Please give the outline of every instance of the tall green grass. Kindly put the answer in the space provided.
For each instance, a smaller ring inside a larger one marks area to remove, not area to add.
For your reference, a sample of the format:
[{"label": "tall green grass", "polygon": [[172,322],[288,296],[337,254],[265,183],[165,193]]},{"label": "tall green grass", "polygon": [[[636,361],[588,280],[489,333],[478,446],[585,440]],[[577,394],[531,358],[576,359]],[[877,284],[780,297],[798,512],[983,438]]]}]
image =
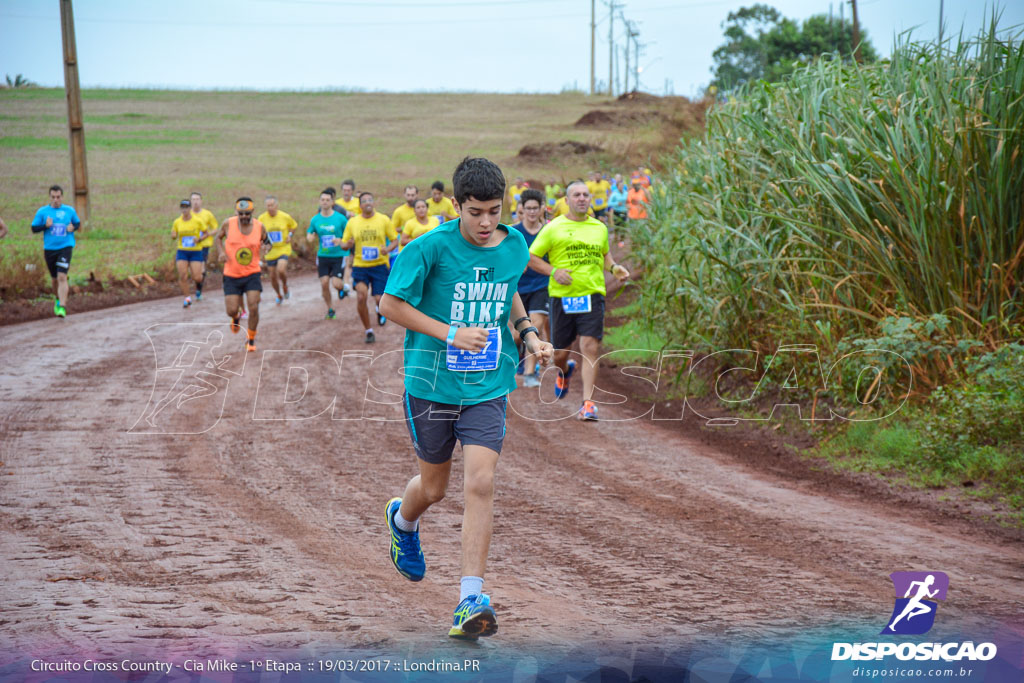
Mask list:
[{"label": "tall green grass", "polygon": [[[951,344],[970,338],[991,349],[1024,333],[1024,47],[1018,37],[999,39],[995,17],[986,33],[945,46],[903,42],[888,61],[867,66],[822,59],[781,84],[755,83],[710,112],[704,137],[687,141],[668,159],[667,181],[653,193],[650,221],[633,235],[634,253],[646,269],[641,306],[645,321],[665,338],[684,343],[703,342],[719,347],[775,349],[780,343],[809,342],[834,352],[843,340],[879,336],[884,321],[905,318],[921,323],[940,313],[948,322],[940,331]],[[941,353],[917,369],[937,383],[949,364]]]}]

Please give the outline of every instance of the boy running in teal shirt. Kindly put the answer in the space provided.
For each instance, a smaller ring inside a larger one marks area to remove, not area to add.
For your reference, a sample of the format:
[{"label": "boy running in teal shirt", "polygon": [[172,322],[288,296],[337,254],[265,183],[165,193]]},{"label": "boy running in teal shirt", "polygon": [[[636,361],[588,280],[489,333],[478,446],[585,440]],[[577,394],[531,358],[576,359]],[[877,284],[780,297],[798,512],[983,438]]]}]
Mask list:
[{"label": "boy running in teal shirt", "polygon": [[457,439],[463,447],[465,502],[462,530],[462,574],[459,599],[449,636],[472,639],[497,632],[496,616],[482,587],[492,530],[494,473],[504,437],[507,394],[514,389],[518,355],[509,324],[510,316],[529,353],[536,353],[545,363],[552,357],[552,345],[541,341],[529,321],[516,287],[530,257],[523,235],[499,223],[506,182],[499,167],[484,158],[465,158],[456,169],[453,180],[456,204],[461,218],[446,223],[408,244],[395,264],[379,306],[383,315],[407,329],[404,346],[405,415],[418,459],[419,473],[408,482],[403,497],[389,500],[385,514],[391,538],[391,559],[397,570],[412,582],[422,580],[426,570],[417,532],[420,515],[445,496],[451,469],[451,456]]}]

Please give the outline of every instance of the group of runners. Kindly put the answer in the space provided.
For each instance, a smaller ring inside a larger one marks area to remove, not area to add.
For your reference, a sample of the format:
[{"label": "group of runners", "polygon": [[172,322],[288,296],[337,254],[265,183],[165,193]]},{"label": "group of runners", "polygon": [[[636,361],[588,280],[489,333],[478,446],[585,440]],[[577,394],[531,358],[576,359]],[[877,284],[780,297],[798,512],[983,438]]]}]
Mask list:
[{"label": "group of runners", "polygon": [[[405,187],[404,202],[390,218],[377,212],[372,192],[355,193],[355,183],[346,179],[339,198],[331,187],[319,193],[318,211],[310,220],[305,237],[317,247],[317,266],[328,318],[335,318],[334,295],[343,301],[354,289],[366,342],[374,342],[367,299],[374,297],[378,326],[390,319],[407,330],[404,341],[404,412],[419,468],[401,495],[386,502],[391,561],[401,575],[412,581],[423,580],[427,567],[417,531],[422,514],[446,495],[455,443],[461,442],[465,462],[460,595],[448,635],[471,640],[497,632],[497,618],[482,585],[492,531],[494,474],[505,435],[507,396],[515,387],[521,353],[525,387],[540,386],[539,366],[553,364],[557,369],[554,396],[565,399],[575,370],[581,369],[583,389],[577,419],[590,422],[599,419],[593,399],[605,314],[605,271],[623,283],[630,275],[610,254],[608,227],[595,203],[590,183],[607,183],[599,179],[571,181],[561,192],[566,209],[545,223],[550,198],[539,190],[520,185],[514,198],[515,224],[500,223],[507,184],[499,166],[483,158],[465,158],[454,171],[452,199],[445,196],[443,183],[434,183],[430,198],[421,199],[415,186]],[[192,305],[191,285],[200,301],[209,250],[214,247],[223,269],[224,302],[232,333],[240,331],[243,312],[248,311],[246,349],[254,352],[261,294],[261,259],[266,261],[278,305],[290,297],[286,267],[297,222],[269,195],[258,217],[252,197],[238,197],[233,215],[219,224],[203,206],[199,192],[180,202],[181,216],[173,222],[172,233],[178,247],[175,258],[186,308]],[[61,187],[50,187],[50,202],[36,213],[31,229],[44,233],[44,248],[57,294],[55,312],[63,317],[71,252],[80,222],[73,208],[63,204]],[[583,362],[570,358],[577,340]]]}]

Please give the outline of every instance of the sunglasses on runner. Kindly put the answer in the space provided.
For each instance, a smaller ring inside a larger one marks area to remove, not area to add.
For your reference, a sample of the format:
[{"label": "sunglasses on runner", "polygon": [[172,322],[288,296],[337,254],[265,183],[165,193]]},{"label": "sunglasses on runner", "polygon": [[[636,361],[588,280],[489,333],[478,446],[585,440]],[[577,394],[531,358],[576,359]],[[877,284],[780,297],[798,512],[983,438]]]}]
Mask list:
[{"label": "sunglasses on runner", "polygon": [[237,214],[241,217],[250,217],[254,214],[253,213],[252,211],[243,212],[241,211]]}]

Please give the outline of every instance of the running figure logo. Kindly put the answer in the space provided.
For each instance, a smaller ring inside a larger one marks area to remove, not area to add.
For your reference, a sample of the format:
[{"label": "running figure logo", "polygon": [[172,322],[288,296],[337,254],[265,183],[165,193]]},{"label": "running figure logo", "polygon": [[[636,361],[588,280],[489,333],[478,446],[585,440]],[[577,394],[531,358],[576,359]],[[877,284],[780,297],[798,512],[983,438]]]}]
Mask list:
[{"label": "running figure logo", "polygon": [[933,625],[937,609],[937,600],[945,600],[950,580],[944,572],[895,572],[890,575],[894,585],[896,598],[893,612],[886,627],[880,634],[918,635],[926,633]]},{"label": "running figure logo", "polygon": [[220,421],[224,410],[228,385],[231,379],[243,375],[246,354],[240,348],[236,351],[228,351],[233,345],[226,339],[221,325],[197,323],[157,323],[144,330],[154,352],[153,388],[147,405],[129,432],[139,434],[200,434],[210,430]]}]

